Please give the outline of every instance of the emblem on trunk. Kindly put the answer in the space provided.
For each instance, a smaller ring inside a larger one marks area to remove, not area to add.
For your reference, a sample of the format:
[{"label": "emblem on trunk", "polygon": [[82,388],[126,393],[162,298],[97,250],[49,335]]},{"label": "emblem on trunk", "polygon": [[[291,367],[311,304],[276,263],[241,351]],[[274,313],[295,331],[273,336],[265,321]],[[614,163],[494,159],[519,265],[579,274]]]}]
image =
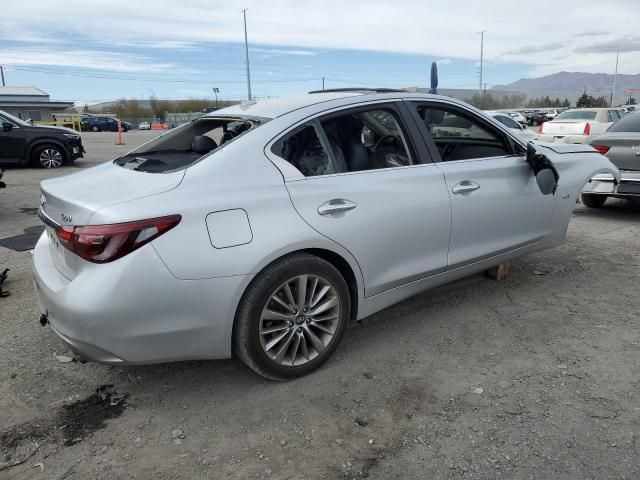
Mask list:
[{"label": "emblem on trunk", "polygon": [[43,210],[45,208],[47,201],[45,196],[43,195],[41,195],[40,200],[40,206]]},{"label": "emblem on trunk", "polygon": [[60,215],[63,221],[70,223],[72,222],[72,216],[70,215],[64,214],[66,213],[61,213],[61,215]]},{"label": "emblem on trunk", "polygon": [[640,145],[636,145],[631,147],[635,152],[636,157],[637,156],[640,156]]}]

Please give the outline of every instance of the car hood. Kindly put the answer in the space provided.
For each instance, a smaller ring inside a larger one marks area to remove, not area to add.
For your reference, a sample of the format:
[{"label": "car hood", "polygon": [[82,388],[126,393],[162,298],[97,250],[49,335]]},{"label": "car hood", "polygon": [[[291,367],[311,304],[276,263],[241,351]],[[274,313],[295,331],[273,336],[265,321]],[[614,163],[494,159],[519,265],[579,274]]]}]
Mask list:
[{"label": "car hood", "polygon": [[80,133],[79,132],[70,128],[59,126],[61,127],[55,126],[51,126],[35,125],[32,127],[36,128],[49,131],[51,132],[62,133],[72,133],[77,135]]}]

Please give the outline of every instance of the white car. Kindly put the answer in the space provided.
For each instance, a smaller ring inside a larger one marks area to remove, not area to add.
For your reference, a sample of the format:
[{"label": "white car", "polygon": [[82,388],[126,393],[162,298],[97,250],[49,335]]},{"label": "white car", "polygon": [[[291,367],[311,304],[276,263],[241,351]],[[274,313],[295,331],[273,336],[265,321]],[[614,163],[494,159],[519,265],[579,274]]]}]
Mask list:
[{"label": "white car", "polygon": [[151,129],[151,125],[150,123],[145,121],[146,122],[141,122],[139,125],[139,130],[149,130]]},{"label": "white car", "polygon": [[578,108],[567,110],[558,115],[555,119],[544,123],[540,126],[538,132],[540,141],[549,142],[580,144],[589,143],[590,139],[606,131],[611,125],[622,117],[620,110],[613,108]]},{"label": "white car", "polygon": [[528,128],[524,125],[515,120],[510,114],[506,114],[501,112],[485,112],[504,125],[512,131],[528,140],[538,139],[537,133],[533,130]]},{"label": "white car", "polygon": [[[306,95],[239,104],[204,115],[166,133],[111,162],[42,182],[39,215],[47,226],[33,253],[35,286],[42,316],[40,320],[82,357],[110,364],[151,363],[194,359],[228,358],[234,353],[250,367],[267,378],[286,379],[312,372],[333,354],[349,322],[359,320],[425,290],[483,270],[521,255],[564,244],[571,215],[583,185],[600,172],[620,178],[619,170],[588,145],[534,145],[468,104],[443,96],[384,90],[354,91],[313,92]],[[407,340],[397,336],[379,340],[395,346]]]},{"label": "white car", "polygon": [[508,112],[508,115],[512,118],[519,123],[523,125],[527,125],[527,120],[525,116],[521,113],[519,112]]}]

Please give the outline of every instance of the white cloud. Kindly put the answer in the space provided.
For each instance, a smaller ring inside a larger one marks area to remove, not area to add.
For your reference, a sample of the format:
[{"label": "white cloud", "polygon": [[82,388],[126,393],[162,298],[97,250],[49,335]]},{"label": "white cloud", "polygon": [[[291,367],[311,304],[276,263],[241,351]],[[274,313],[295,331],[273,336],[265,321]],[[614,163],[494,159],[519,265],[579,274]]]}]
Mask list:
[{"label": "white cloud", "polygon": [[442,59],[437,59],[436,62],[440,65],[448,65],[453,63],[453,60],[450,58],[440,58]]},{"label": "white cloud", "polygon": [[[162,63],[154,62],[148,57],[130,54],[91,50],[62,50],[58,51],[35,48],[15,48],[13,49],[0,49],[0,63],[25,66],[44,66],[71,67],[130,73],[136,72],[153,73],[162,73],[180,68],[172,63]],[[182,73],[187,73],[185,69],[181,69]]]},{"label": "white cloud", "polygon": [[297,56],[310,56],[318,54],[312,51],[306,50],[284,49],[272,49],[256,48],[252,48],[251,51],[263,53],[269,56],[284,56],[288,55]]},{"label": "white cloud", "polygon": [[[610,0],[605,11],[586,5],[584,0],[565,0],[559,8],[557,0],[539,0],[531,2],[461,0],[444,5],[440,2],[417,0],[400,0],[375,4],[362,0],[326,0],[319,2],[292,0],[245,0],[242,6],[248,7],[247,20],[249,42],[253,48],[266,45],[264,55],[294,55],[307,56],[316,49],[375,50],[389,52],[409,53],[448,58],[477,59],[479,55],[479,30],[485,30],[485,59],[506,61],[505,53],[509,53],[508,62],[534,65],[534,71],[561,70],[612,71],[609,52],[586,53],[591,46],[636,34],[637,22],[620,20],[619,11],[628,19],[640,17],[640,4],[635,0]],[[101,42],[102,56],[109,44],[127,43],[148,48],[178,49],[195,48],[202,43],[244,41],[241,7],[218,0],[167,0],[155,3],[126,0],[110,0],[106,2],[88,2],[84,0],[66,0],[62,3],[45,0],[4,1],[0,18],[0,37],[37,39],[42,32],[54,39],[64,39],[76,45],[85,45],[89,42]],[[527,32],[528,25],[545,24],[542,44],[555,47],[550,49],[536,48]],[[620,68],[631,73],[640,72],[640,55],[627,55]],[[556,21],[549,20],[547,12],[561,12]],[[552,60],[563,55],[568,55],[564,60]],[[598,30],[585,31],[593,24]],[[135,63],[127,63],[127,68],[135,68]]]}]

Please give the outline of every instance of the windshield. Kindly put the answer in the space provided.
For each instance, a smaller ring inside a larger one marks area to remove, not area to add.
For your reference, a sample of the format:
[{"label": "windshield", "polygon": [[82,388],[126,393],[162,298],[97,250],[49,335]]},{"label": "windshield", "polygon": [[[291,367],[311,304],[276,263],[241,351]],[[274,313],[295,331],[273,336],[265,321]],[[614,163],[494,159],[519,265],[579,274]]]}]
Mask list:
[{"label": "windshield", "polygon": [[25,126],[31,126],[31,125],[24,121],[20,119],[1,110],[0,111],[0,117],[2,117],[7,120],[16,125]]},{"label": "windshield", "polygon": [[152,173],[161,173],[186,168],[208,155],[221,149],[241,137],[248,134],[271,119],[263,118],[236,116],[230,117],[220,116],[212,117],[204,116],[168,132],[146,143],[124,156],[117,158],[114,163],[128,169]]},{"label": "windshield", "polygon": [[577,110],[575,111],[568,111],[564,112],[556,117],[556,120],[572,119],[581,120],[594,120],[597,115],[597,111],[589,111]]},{"label": "windshield", "polygon": [[640,113],[630,113],[623,117],[615,123],[611,125],[608,131],[613,132],[640,132]]}]

